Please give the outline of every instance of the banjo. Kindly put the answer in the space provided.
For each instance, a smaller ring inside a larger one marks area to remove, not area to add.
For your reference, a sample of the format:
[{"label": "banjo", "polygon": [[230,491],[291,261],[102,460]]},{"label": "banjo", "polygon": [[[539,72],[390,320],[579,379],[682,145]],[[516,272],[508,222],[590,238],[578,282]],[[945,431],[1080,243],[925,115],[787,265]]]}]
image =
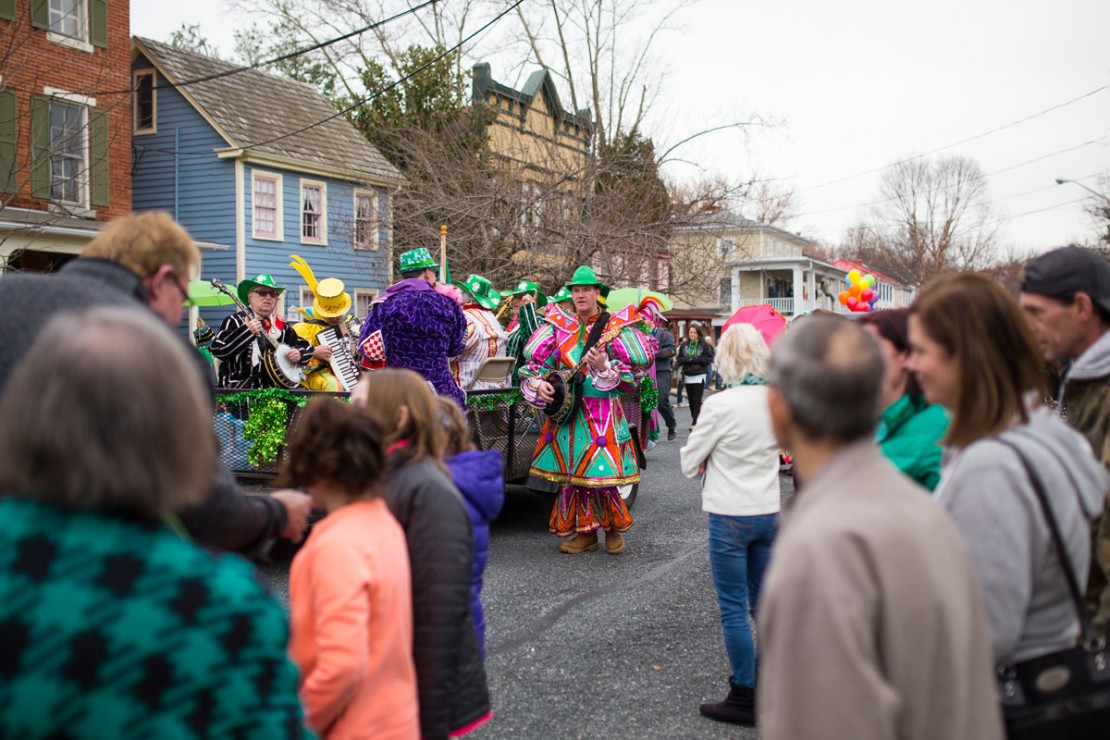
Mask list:
[{"label": "banjo", "polygon": [[583,380],[579,374],[586,364],[585,357],[594,346],[603,347],[610,341],[619,335],[625,326],[619,325],[602,334],[610,316],[604,312],[595,323],[584,345],[580,361],[572,369],[556,370],[549,373],[543,378],[554,388],[553,399],[542,409],[545,415],[558,425],[563,425],[570,421],[579,405],[582,395]]},{"label": "banjo", "polygon": [[[285,357],[285,352],[293,348],[285,344],[276,342],[265,330],[258,335],[258,345],[261,352],[261,363],[268,377],[279,387],[290,389],[296,388],[306,378],[303,369],[299,364],[292,362]],[[237,295],[226,285],[216,278],[209,280],[213,286],[228,296],[248,319],[256,318],[254,313],[240,301]]]}]

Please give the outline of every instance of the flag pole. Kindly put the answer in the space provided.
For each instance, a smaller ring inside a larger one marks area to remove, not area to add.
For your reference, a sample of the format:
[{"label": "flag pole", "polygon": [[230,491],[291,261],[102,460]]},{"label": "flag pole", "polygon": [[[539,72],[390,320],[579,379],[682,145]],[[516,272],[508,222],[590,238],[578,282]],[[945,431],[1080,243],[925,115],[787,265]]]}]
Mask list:
[{"label": "flag pole", "polygon": [[447,279],[447,227],[445,223],[441,227],[440,281],[444,283]]}]

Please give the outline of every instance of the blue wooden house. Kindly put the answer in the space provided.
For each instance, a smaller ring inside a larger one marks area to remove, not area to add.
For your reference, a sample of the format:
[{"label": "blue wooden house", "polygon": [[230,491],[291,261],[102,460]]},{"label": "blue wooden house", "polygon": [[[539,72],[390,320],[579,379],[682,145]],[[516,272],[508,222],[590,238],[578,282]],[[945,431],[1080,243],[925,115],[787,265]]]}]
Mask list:
[{"label": "blue wooden house", "polygon": [[[198,240],[227,246],[204,255],[203,278],[217,277],[231,284],[260,273],[269,273],[287,289],[277,310],[287,317],[294,306],[311,305],[311,292],[301,276],[289,266],[291,253],[305,257],[318,278],[342,278],[355,300],[356,314],[363,317],[372,298],[391,281],[391,193],[404,181],[399,171],[311,86],[260,71],[237,71],[235,65],[147,39],[132,39],[133,210],[166,210]],[[228,309],[202,309],[201,316],[216,326]]]}]

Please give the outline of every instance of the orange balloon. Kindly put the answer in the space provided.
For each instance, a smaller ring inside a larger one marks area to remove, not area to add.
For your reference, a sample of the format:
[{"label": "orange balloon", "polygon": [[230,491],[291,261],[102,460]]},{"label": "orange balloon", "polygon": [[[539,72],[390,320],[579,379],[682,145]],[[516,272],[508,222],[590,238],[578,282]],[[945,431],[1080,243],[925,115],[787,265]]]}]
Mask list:
[{"label": "orange balloon", "polygon": [[853,284],[849,286],[848,291],[851,297],[859,297],[861,291],[861,287],[857,284]]},{"label": "orange balloon", "polygon": [[850,297],[850,293],[847,291],[842,291],[838,296],[838,300],[841,304],[846,306],[848,302],[848,298]]}]

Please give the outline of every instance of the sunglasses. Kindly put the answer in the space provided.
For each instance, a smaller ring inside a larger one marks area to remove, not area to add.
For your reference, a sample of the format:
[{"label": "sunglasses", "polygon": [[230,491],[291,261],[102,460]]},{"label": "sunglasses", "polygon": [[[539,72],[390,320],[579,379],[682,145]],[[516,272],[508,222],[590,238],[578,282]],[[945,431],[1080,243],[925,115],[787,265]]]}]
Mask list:
[{"label": "sunglasses", "polygon": [[276,298],[279,294],[279,292],[273,290],[265,289],[261,289],[259,290],[251,291],[255,294],[262,297],[272,298]]}]

